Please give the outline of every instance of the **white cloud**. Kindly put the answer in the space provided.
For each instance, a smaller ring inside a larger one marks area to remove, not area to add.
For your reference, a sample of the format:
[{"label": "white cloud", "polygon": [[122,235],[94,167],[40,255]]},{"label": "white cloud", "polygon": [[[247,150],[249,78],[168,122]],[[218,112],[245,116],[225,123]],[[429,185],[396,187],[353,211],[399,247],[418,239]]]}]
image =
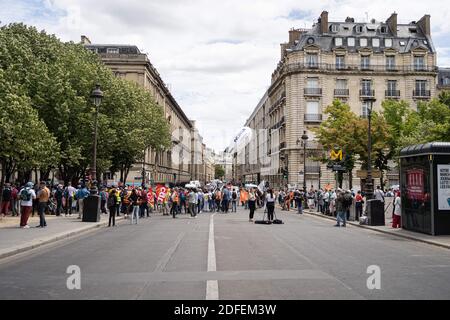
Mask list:
[{"label": "white cloud", "polygon": [[[386,20],[393,11],[398,13],[400,22],[418,21],[424,14],[432,14],[432,30],[438,52],[438,62],[442,65],[450,65],[449,34],[450,29],[449,8],[440,1],[396,0],[322,0],[310,1],[288,0],[256,1],[244,0],[213,1],[201,0],[168,0],[164,1],[118,0],[24,0],[20,1],[0,0],[0,9],[7,22],[22,20],[55,34],[63,40],[78,41],[81,34],[88,35],[94,43],[110,43],[135,44],[148,55],[166,83],[170,84],[173,94],[189,118],[195,119],[206,144],[218,150],[227,146],[233,137],[244,124],[270,83],[271,74],[279,59],[279,43],[287,41],[290,27],[310,27],[324,9],[330,12],[330,20],[344,20],[348,15],[360,20],[370,19]],[[28,9],[31,3],[40,3],[42,9],[35,15]],[[43,15],[43,10],[55,15],[65,13],[53,20]]]}]

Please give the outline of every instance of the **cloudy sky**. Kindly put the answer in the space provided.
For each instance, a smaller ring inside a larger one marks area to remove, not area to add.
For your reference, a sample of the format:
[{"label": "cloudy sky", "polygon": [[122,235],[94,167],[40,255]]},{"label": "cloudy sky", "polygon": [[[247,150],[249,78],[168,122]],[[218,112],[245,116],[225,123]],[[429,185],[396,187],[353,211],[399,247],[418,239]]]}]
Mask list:
[{"label": "cloudy sky", "polygon": [[23,22],[55,34],[63,41],[79,41],[81,35],[87,35],[93,43],[124,44],[134,44],[147,54],[189,118],[195,119],[206,144],[218,151],[225,148],[242,127],[270,83],[270,76],[279,59],[281,42],[287,41],[289,28],[309,28],[323,10],[329,11],[331,21],[343,21],[348,15],[359,21],[364,21],[368,18],[383,21],[394,11],[399,14],[399,23],[417,21],[425,14],[431,14],[432,34],[438,53],[438,65],[450,67],[450,31],[449,6],[440,0],[313,0],[269,0],[265,1],[231,0],[63,0],[0,0],[0,20],[2,24],[13,22]]}]

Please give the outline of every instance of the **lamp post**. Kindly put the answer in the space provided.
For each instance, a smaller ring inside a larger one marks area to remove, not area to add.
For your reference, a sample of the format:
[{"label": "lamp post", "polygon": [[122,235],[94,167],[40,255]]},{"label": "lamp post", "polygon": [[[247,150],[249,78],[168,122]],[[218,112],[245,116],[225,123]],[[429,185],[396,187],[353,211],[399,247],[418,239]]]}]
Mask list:
[{"label": "lamp post", "polygon": [[96,173],[97,148],[97,137],[98,119],[98,115],[99,107],[102,101],[103,93],[100,88],[100,84],[97,84],[95,89],[92,91],[91,96],[92,101],[96,108],[95,112],[94,123],[94,132],[93,153],[91,167],[91,178],[92,182],[91,187],[91,193],[96,194],[98,190],[97,188]]},{"label": "lamp post", "polygon": [[308,137],[306,133],[306,131],[305,130],[301,138],[303,142],[303,153],[304,170],[303,188],[305,193],[307,189],[306,182],[306,173],[307,175],[306,168],[306,143],[308,139]]},{"label": "lamp post", "polygon": [[371,116],[373,107],[373,103],[377,100],[374,98],[368,98],[364,100],[368,105],[368,166],[367,170],[366,187],[366,199],[368,200],[373,199],[374,189],[373,190],[372,174],[372,170],[371,157],[372,147],[371,126]]}]

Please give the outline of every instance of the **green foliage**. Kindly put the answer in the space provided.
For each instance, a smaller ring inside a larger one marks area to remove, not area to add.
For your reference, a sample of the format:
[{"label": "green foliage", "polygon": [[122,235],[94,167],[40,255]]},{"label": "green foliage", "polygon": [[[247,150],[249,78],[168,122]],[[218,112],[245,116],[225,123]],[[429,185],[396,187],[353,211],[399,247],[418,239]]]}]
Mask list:
[{"label": "green foliage", "polygon": [[223,167],[223,166],[217,164],[216,166],[215,164],[215,179],[220,179],[224,177],[225,175],[225,171]]},{"label": "green foliage", "polygon": [[[50,154],[44,157],[24,145],[15,145],[16,152],[26,153],[28,160],[20,162],[20,166],[42,166],[57,165],[65,182],[83,176],[91,161],[95,108],[90,100],[90,94],[96,83],[100,84],[105,97],[99,109],[98,124],[98,152],[97,156],[98,172],[124,166],[128,168],[138,159],[142,158],[144,150],[149,147],[160,149],[169,146],[170,141],[169,130],[161,109],[146,90],[124,80],[116,78],[108,68],[101,63],[97,56],[80,45],[72,43],[64,43],[55,37],[22,24],[11,24],[0,28],[0,69],[3,79],[0,83],[0,92],[7,93],[9,88],[14,88],[14,95],[6,99],[27,112],[31,109],[41,124],[33,126],[47,129],[53,140],[45,139],[40,140]],[[1,132],[7,130],[2,111]],[[44,133],[36,132],[34,136],[38,137]],[[31,121],[29,117],[21,119]]]}]

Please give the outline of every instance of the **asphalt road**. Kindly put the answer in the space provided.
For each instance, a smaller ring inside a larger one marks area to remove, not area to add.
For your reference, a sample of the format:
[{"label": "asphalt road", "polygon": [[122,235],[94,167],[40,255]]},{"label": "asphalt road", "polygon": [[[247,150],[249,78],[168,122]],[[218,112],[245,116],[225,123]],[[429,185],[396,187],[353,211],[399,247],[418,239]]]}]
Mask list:
[{"label": "asphalt road", "polygon": [[[180,299],[184,300],[201,299],[390,299],[450,299],[450,251],[436,247],[352,226],[345,228],[335,228],[332,221],[311,216],[277,211],[279,217],[286,222],[282,225],[257,225],[248,221],[248,213],[239,207],[238,213],[218,214],[201,213],[196,220],[182,214],[176,219],[166,216],[155,216],[140,221],[139,225],[131,225],[126,221],[113,228],[107,228],[46,248],[39,249],[21,257],[12,258],[0,262],[0,299]],[[69,290],[66,284],[69,276],[66,272],[69,265],[75,265],[80,268],[81,290]],[[373,264],[380,268],[381,288],[370,290],[367,286],[367,268]],[[255,215],[259,217],[263,214],[260,208]]]}]

